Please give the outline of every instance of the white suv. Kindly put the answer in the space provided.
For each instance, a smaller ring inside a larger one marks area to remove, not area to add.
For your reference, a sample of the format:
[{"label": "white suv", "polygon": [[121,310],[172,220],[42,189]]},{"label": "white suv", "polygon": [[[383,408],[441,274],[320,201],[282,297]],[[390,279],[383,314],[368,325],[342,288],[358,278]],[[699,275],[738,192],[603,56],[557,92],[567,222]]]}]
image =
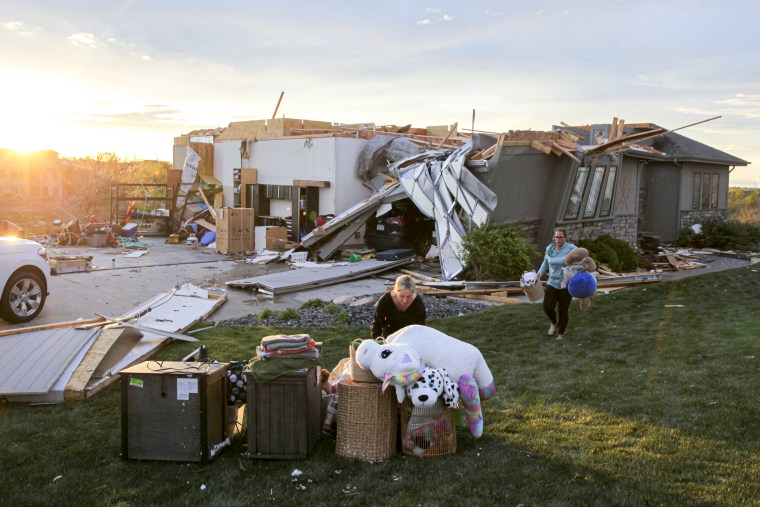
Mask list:
[{"label": "white suv", "polygon": [[2,292],[0,300],[0,318],[12,323],[21,323],[29,321],[36,317],[43,309],[48,293],[50,270],[47,260],[47,254],[45,248],[35,241],[6,237],[0,237],[0,288]]}]

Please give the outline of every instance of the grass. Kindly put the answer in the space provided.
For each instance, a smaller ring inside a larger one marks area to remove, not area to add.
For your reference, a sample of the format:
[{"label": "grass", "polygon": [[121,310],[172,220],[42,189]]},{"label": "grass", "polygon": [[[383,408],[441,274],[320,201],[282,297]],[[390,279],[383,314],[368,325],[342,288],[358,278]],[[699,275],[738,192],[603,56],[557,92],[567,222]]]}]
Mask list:
[{"label": "grass", "polygon": [[[181,463],[124,461],[120,456],[120,414],[118,385],[113,385],[88,401],[51,406],[0,405],[0,505],[251,505],[265,502],[276,505],[585,505],[760,505],[760,375],[758,345],[760,315],[760,267],[750,267],[632,288],[594,299],[590,310],[582,313],[574,303],[566,341],[546,338],[547,323],[539,305],[504,305],[476,314],[431,321],[432,326],[479,346],[496,378],[497,396],[485,402],[485,433],[478,441],[460,429],[456,454],[427,460],[399,455],[384,463],[355,462],[334,455],[335,440],[323,436],[308,461],[260,461],[246,459],[244,438],[207,465]],[[214,328],[199,334],[213,358],[226,361],[251,358],[260,339],[268,334],[304,332],[324,343],[325,366],[330,368],[346,355],[351,339],[370,336],[367,326],[354,328]],[[193,348],[192,344],[177,344],[160,351],[156,358],[177,360]],[[296,468],[304,475],[291,477]]]}]

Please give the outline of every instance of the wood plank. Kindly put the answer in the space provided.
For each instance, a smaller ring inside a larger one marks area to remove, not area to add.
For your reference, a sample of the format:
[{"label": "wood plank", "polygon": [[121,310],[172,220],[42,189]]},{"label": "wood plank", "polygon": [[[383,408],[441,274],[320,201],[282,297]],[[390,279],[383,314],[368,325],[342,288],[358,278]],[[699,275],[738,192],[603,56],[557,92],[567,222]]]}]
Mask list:
[{"label": "wood plank", "polygon": [[293,186],[308,187],[330,188],[330,181],[315,180],[293,179]]},{"label": "wood plank", "polygon": [[577,157],[571,152],[567,149],[555,143],[553,143],[553,147],[554,146],[562,153],[566,155],[575,161],[579,164],[581,163],[581,160]]},{"label": "wood plank", "polygon": [[35,326],[14,328],[0,331],[0,337],[23,333],[32,332],[70,327],[75,327],[78,329],[87,329],[90,327],[95,327],[105,325],[106,321],[100,317],[96,319],[81,320],[39,325]]},{"label": "wood plank", "polygon": [[616,138],[622,137],[624,134],[624,130],[625,120],[620,118],[617,129]]},{"label": "wood plank", "polygon": [[440,282],[441,280],[440,278],[436,278],[427,276],[422,274],[411,271],[410,270],[400,269],[401,273],[409,275],[416,279],[431,282]]},{"label": "wood plank", "polygon": [[618,118],[614,117],[612,121],[608,138],[608,142],[612,141],[616,138],[617,130]]},{"label": "wood plank", "polygon": [[677,270],[679,270],[679,265],[674,255],[668,254],[667,253],[666,257],[670,265],[671,265]]},{"label": "wood plank", "polygon": [[550,147],[543,144],[543,143],[534,140],[530,142],[530,147],[543,152],[548,155],[552,153],[552,151]]},{"label": "wood plank", "polygon": [[524,302],[518,299],[505,297],[501,296],[483,295],[464,295],[462,296],[457,296],[463,298],[494,302],[508,304],[521,304]]},{"label": "wood plank", "polygon": [[208,230],[214,232],[216,232],[216,226],[207,221],[203,219],[197,219],[196,218],[195,223]]},{"label": "wood plank", "polygon": [[454,124],[448,133],[445,137],[438,145],[436,149],[440,149],[443,145],[449,138],[457,129],[458,125],[458,123],[454,123]]},{"label": "wood plank", "polygon": [[486,149],[473,155],[469,160],[481,160],[489,157],[495,153],[499,145],[497,143]]},{"label": "wood plank", "polygon": [[109,327],[103,329],[97,339],[89,349],[73,373],[64,390],[64,400],[68,401],[85,399],[85,388],[90,379],[103,358],[124,331],[124,328],[115,328]]}]

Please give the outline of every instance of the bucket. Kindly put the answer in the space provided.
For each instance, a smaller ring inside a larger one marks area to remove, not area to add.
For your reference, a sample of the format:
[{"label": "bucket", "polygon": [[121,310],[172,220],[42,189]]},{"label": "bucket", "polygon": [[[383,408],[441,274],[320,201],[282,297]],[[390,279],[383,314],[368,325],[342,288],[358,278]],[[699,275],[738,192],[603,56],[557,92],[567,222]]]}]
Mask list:
[{"label": "bucket", "polygon": [[188,248],[197,248],[198,246],[198,241],[197,237],[193,236],[191,236],[187,238],[187,244]]},{"label": "bucket", "polygon": [[86,242],[89,247],[96,247],[98,248],[105,247],[107,243],[107,233],[100,233],[96,232],[86,237]]}]

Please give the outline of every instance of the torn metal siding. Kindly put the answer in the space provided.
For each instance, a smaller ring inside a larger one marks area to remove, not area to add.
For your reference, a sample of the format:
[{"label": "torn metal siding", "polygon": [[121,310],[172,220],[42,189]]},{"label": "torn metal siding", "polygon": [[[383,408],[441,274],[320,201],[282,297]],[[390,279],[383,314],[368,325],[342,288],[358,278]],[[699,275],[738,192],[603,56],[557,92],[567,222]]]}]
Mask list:
[{"label": "torn metal siding", "polygon": [[0,395],[14,396],[44,394],[50,390],[74,358],[90,343],[97,337],[101,329],[80,330],[71,327],[27,332],[0,337]]}]

